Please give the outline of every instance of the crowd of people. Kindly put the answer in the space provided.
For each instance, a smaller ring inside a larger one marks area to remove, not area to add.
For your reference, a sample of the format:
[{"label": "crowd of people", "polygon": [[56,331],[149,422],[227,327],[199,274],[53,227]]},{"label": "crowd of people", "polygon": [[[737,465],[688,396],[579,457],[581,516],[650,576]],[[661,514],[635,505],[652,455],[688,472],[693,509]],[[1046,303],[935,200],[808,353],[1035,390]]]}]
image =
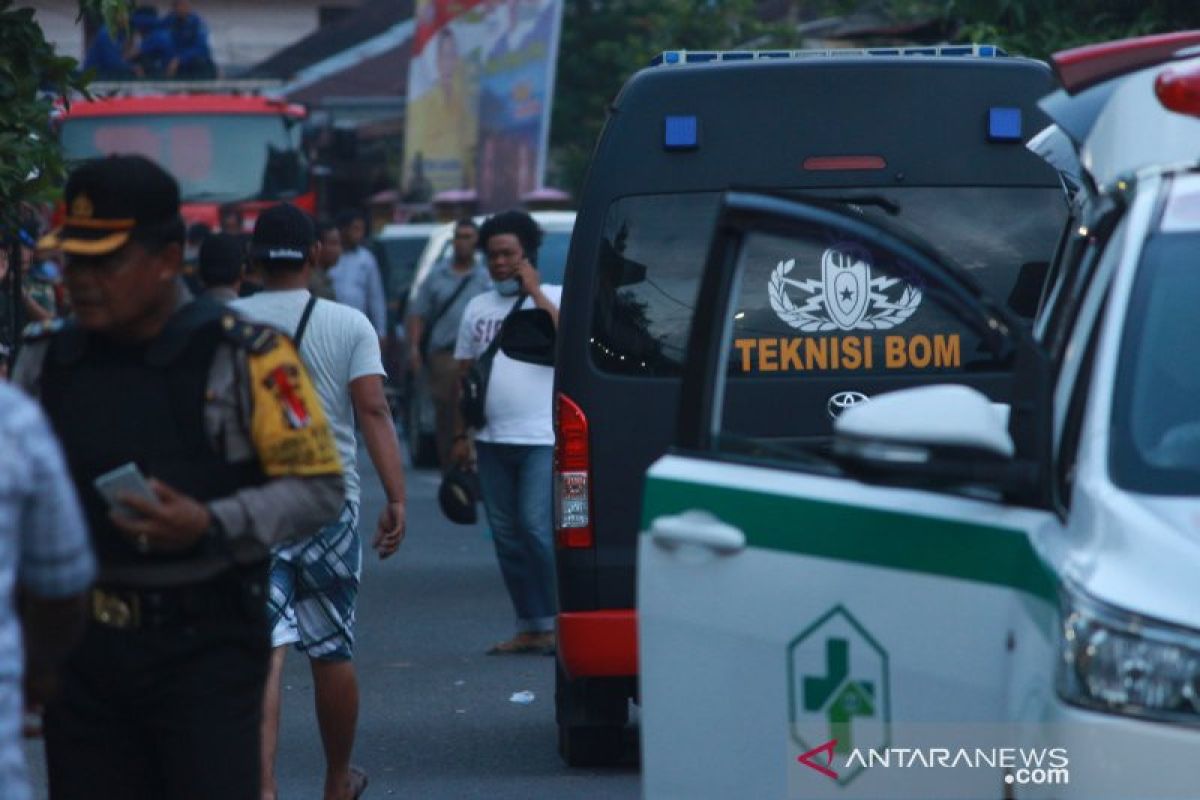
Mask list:
[{"label": "crowd of people", "polygon": [[[0,674],[0,795],[23,800],[30,792],[19,741],[22,709],[42,720],[52,797],[274,798],[282,665],[289,645],[309,659],[326,762],[325,800],[360,797],[367,785],[366,773],[350,764],[358,713],[358,677],[353,666],[356,602],[362,566],[357,430],[386,495],[370,543],[380,559],[396,553],[406,533],[404,463],[384,390],[382,290],[378,266],[364,244],[365,218],[357,211],[320,224],[288,203],[263,210],[247,235],[237,207],[222,208],[219,231],[183,224],[177,183],[160,166],[140,156],[113,156],[76,167],[64,188],[65,219],[59,229],[22,234],[23,339],[10,381],[25,393],[0,385],[0,454],[0,499],[0,592],[12,593],[0,610],[0,640],[17,642],[19,621],[25,649],[5,647],[9,668]],[[541,234],[530,215],[516,211],[457,223],[453,253],[414,300],[411,324],[426,342],[414,361],[437,371],[443,465],[448,473],[476,470],[501,570],[516,615],[516,634],[487,651],[494,654],[553,653],[555,598],[550,499],[552,370],[507,359],[495,337],[513,310],[538,307],[556,319],[560,287],[541,286],[534,266]],[[457,408],[458,379],[483,363],[490,369],[485,419],[472,426]]]},{"label": "crowd of people", "polygon": [[208,29],[202,18],[193,11],[189,0],[173,0],[171,10],[162,16],[154,6],[140,6],[133,10],[126,30],[110,31],[106,25],[100,26],[86,52],[83,66],[85,70],[93,70],[99,80],[166,79],[209,79],[217,77],[217,68],[211,52]]}]

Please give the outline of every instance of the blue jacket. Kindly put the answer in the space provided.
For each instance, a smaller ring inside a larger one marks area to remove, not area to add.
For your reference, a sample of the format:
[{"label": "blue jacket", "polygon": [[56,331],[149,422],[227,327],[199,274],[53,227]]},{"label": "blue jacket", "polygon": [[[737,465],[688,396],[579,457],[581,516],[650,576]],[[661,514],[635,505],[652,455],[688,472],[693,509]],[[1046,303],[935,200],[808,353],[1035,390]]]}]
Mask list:
[{"label": "blue jacket", "polygon": [[114,39],[105,25],[101,26],[85,56],[84,69],[95,69],[100,78],[121,78],[130,77],[134,74],[129,64],[125,61],[123,52],[126,39],[125,34]]},{"label": "blue jacket", "polygon": [[181,18],[175,14],[169,14],[162,20],[161,27],[168,34],[174,56],[179,59],[181,68],[200,63],[212,62],[212,58],[209,44],[207,27],[199,16],[193,13]]}]

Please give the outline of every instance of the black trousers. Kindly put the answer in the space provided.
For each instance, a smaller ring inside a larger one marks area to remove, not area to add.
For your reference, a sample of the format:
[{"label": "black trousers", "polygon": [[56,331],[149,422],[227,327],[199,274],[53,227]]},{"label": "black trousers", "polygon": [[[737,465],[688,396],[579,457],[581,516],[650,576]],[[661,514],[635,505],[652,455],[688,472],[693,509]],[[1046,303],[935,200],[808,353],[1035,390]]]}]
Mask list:
[{"label": "black trousers", "polygon": [[257,800],[260,792],[260,731],[262,699],[270,649],[265,617],[265,594],[231,582],[229,592],[243,592],[245,602],[232,606],[232,613],[219,616],[211,614],[148,630],[116,630],[93,622],[63,672],[59,697],[46,709],[45,737],[51,799],[64,800]]}]

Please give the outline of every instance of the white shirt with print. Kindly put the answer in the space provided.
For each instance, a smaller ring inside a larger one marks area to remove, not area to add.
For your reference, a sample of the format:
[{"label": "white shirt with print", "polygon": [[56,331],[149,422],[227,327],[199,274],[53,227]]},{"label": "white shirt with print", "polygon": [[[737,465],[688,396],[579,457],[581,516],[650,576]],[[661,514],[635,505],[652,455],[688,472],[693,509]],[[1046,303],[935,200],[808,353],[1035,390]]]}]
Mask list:
[{"label": "white shirt with print", "polygon": [[[551,445],[555,442],[552,422],[553,368],[512,360],[498,349],[493,362],[485,402],[486,426],[475,435],[480,442],[533,445]],[[474,297],[464,310],[454,355],[458,360],[476,360],[484,353],[516,301],[516,297],[506,297],[493,290]],[[541,285],[542,293],[556,306],[560,305],[562,286]],[[530,309],[536,307],[532,298],[526,298],[521,308]]]}]

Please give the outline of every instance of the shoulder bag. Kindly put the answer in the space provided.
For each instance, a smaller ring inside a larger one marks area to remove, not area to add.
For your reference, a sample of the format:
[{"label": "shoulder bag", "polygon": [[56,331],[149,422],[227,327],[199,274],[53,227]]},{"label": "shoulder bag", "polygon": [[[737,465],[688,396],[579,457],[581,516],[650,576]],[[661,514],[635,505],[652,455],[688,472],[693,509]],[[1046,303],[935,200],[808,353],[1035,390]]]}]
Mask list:
[{"label": "shoulder bag", "polygon": [[461,279],[460,284],[436,312],[427,319],[422,329],[419,343],[419,351],[422,359],[427,361],[431,342],[433,328],[453,305],[457,299],[465,289],[473,277],[471,273]]}]

